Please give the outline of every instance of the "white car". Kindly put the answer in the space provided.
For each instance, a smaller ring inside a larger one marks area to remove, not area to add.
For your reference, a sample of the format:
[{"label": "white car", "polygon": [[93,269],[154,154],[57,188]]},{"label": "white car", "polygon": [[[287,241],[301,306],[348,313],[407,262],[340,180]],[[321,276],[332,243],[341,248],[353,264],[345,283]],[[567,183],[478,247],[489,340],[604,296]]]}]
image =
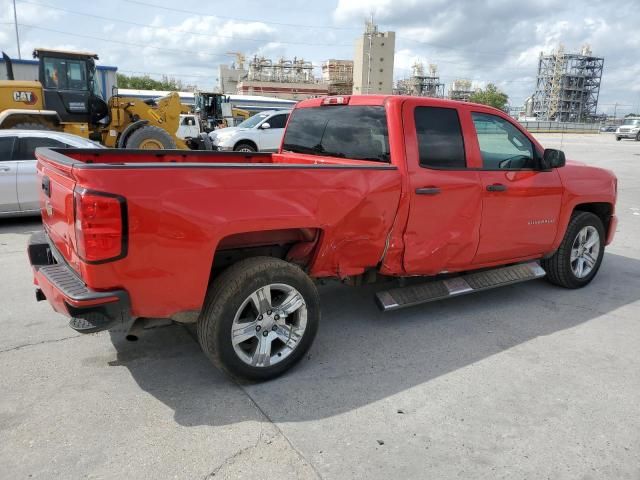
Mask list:
[{"label": "white car", "polygon": [[39,147],[66,148],[106,148],[101,145],[85,138],[60,132],[43,130],[33,130],[5,129],[0,131],[0,217],[7,217],[33,215],[39,215],[39,195],[40,187],[37,183],[35,149]]},{"label": "white car", "polygon": [[212,141],[215,150],[224,151],[254,152],[259,151],[269,151],[274,152],[279,149],[286,124],[291,110],[272,110],[259,113],[247,119],[235,127],[224,128],[212,131],[209,135]]},{"label": "white car", "polygon": [[622,125],[616,130],[616,140],[619,141],[623,138],[631,139],[635,139],[636,141],[640,141],[640,117],[626,117]]}]

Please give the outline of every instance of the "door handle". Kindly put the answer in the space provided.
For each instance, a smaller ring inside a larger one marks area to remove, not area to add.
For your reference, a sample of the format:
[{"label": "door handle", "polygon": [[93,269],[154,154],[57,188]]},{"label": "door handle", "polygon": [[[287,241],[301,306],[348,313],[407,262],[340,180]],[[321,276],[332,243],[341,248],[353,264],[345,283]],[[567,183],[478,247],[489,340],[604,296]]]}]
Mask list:
[{"label": "door handle", "polygon": [[6,172],[11,170],[10,167],[0,167],[0,171],[2,171]]},{"label": "door handle", "polygon": [[415,190],[416,194],[421,195],[436,195],[441,193],[441,189],[437,187],[421,187],[423,188],[418,188]]},{"label": "door handle", "polygon": [[502,192],[507,190],[507,186],[502,184],[496,183],[494,184],[488,185],[486,188],[487,191],[498,192]]}]

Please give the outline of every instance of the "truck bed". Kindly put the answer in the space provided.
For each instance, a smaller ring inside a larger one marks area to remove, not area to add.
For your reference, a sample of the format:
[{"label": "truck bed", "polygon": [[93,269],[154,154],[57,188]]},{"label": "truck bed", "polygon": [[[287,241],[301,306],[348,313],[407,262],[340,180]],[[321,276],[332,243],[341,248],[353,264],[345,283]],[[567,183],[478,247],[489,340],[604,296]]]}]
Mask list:
[{"label": "truck bed", "polygon": [[[170,317],[180,312],[200,310],[208,284],[218,263],[246,248],[281,248],[315,277],[355,275],[378,264],[383,256],[386,242],[396,214],[401,192],[401,175],[395,166],[379,162],[330,159],[301,154],[250,154],[211,152],[54,149],[37,149],[40,183],[47,183],[50,196],[41,191],[41,206],[45,230],[58,256],[73,269],[89,288],[97,291],[121,288],[130,293],[132,316],[139,316],[138,304],[147,305],[143,316]],[[113,262],[94,264],[84,262],[77,255],[74,213],[74,193],[85,189],[120,196],[126,201],[126,256]]]}]

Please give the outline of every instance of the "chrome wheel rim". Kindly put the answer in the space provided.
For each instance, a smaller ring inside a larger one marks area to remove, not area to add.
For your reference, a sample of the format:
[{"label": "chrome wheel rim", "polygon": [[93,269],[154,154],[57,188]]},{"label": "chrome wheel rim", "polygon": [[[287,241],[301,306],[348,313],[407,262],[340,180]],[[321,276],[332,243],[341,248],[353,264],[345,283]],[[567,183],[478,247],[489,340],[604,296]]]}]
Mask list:
[{"label": "chrome wheel rim", "polygon": [[307,308],[302,295],[294,287],[284,284],[269,284],[258,289],[246,298],[237,311],[234,318],[231,331],[231,341],[235,352],[242,361],[248,365],[262,368],[272,366],[286,359],[301,342],[307,326]]},{"label": "chrome wheel rim", "polygon": [[596,265],[599,256],[600,248],[600,239],[599,234],[596,228],[592,226],[584,226],[578,233],[572,245],[570,259],[570,263],[573,274],[580,279],[587,277],[592,272]]},{"label": "chrome wheel rim", "polygon": [[246,147],[242,147],[237,150],[240,152],[252,152],[254,151],[250,148]]}]

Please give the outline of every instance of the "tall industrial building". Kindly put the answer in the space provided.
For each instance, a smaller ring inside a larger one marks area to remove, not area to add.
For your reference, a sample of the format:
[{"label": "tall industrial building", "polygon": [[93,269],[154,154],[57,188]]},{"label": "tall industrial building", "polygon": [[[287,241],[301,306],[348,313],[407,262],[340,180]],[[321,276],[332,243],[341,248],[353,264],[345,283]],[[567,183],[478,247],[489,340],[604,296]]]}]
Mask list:
[{"label": "tall industrial building", "polygon": [[230,52],[229,54],[235,55],[237,61],[230,65],[219,64],[219,93],[236,94],[238,82],[247,77],[248,72],[245,68],[245,63],[246,59],[245,55],[239,52]]},{"label": "tall industrial building", "polygon": [[322,65],[322,80],[328,87],[329,95],[351,95],[353,88],[353,74],[354,62],[351,60],[341,60],[331,59],[323,62]]},{"label": "tall industrial building", "polygon": [[364,34],[356,40],[353,70],[353,94],[393,94],[393,75],[395,44],[395,32],[379,32],[377,26],[371,20],[366,23]]},{"label": "tall industrial building", "polygon": [[571,121],[584,121],[595,117],[604,63],[604,58],[593,56],[591,50],[588,46],[584,46],[580,53],[566,53],[561,44],[555,51],[548,55],[540,54],[536,89],[533,95],[533,114],[540,120],[548,120],[564,122]]},{"label": "tall industrial building", "polygon": [[422,96],[431,97],[444,97],[444,83],[441,82],[437,70],[437,65],[430,63],[426,72],[422,62],[417,62],[412,65],[412,75],[408,78],[398,80],[394,93],[402,95]]}]

